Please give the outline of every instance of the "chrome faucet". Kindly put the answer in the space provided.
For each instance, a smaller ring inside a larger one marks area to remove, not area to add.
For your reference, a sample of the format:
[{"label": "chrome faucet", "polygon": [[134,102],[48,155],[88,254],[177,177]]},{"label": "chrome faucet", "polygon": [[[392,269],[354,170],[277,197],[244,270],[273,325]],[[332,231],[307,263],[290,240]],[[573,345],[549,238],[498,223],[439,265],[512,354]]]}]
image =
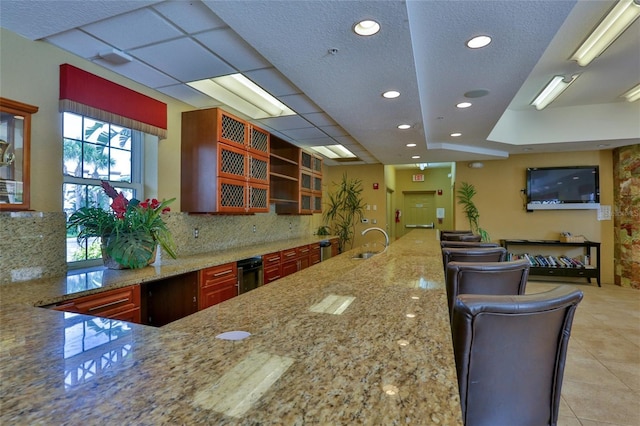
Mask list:
[{"label": "chrome faucet", "polygon": [[368,232],[374,230],[381,232],[384,235],[385,239],[385,249],[389,244],[389,237],[386,231],[381,228],[377,227],[370,227],[372,228],[368,228],[362,231],[362,235],[364,235]]}]

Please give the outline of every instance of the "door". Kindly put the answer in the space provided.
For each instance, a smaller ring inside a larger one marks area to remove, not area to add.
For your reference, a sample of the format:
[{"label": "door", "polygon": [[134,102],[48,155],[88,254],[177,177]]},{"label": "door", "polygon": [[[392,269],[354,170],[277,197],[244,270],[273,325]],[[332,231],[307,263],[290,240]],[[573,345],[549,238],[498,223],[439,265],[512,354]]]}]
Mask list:
[{"label": "door", "polygon": [[404,233],[408,232],[408,229],[419,226],[430,225],[436,222],[435,192],[416,192],[414,193],[408,192],[404,194],[404,208],[403,212],[405,229]]}]

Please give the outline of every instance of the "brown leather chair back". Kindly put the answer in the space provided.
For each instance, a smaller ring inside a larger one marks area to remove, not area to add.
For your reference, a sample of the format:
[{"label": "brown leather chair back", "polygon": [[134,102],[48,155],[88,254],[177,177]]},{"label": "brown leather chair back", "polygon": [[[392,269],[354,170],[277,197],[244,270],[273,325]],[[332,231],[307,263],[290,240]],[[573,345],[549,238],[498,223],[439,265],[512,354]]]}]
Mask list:
[{"label": "brown leather chair back", "polygon": [[451,319],[454,301],[459,294],[512,295],[519,295],[524,294],[531,264],[526,260],[515,260],[517,261],[493,262],[451,262],[447,263],[446,282],[446,287],[450,318]]},{"label": "brown leather chair back", "polygon": [[491,242],[480,242],[458,241],[441,241],[440,244],[442,248],[446,247],[453,248],[470,248],[481,247],[485,248],[492,247],[500,247],[500,244]]},{"label": "brown leather chair back", "polygon": [[481,241],[481,236],[471,233],[440,233],[440,240],[443,241]]},{"label": "brown leather chair back", "polygon": [[446,277],[447,264],[452,261],[463,262],[501,262],[505,260],[507,252],[504,247],[491,247],[485,248],[481,247],[465,248],[450,248],[446,247],[442,249],[444,272]]},{"label": "brown leather chair back", "polygon": [[479,295],[459,295],[454,304],[452,325],[453,341],[463,419],[465,426],[484,425],[556,425],[568,342],[575,310],[583,295],[581,291],[562,285],[550,291],[535,294],[511,296]]}]

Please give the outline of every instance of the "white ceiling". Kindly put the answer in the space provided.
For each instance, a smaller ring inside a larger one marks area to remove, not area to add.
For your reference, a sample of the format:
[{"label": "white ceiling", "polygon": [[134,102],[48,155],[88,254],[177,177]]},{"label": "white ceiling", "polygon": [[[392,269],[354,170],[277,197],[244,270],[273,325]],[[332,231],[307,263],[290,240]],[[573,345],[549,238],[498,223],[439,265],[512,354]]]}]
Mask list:
[{"label": "white ceiling", "polygon": [[[68,1],[1,0],[0,25],[27,38],[46,41],[198,108],[220,106],[215,101],[185,85],[188,81],[241,72],[296,111],[299,115],[255,121],[258,125],[302,147],[343,143],[365,163],[402,164],[497,159],[520,153],[545,153],[600,149],[640,143],[640,102],[629,103],[619,96],[640,82],[640,20],[636,21],[607,51],[585,68],[568,59],[615,2],[606,0],[498,0],[460,1],[413,0],[406,1],[326,0],[121,1],[117,0]],[[545,110],[537,112],[529,103],[554,75],[582,73],[573,85]],[[377,20],[383,29],[373,37],[363,38],[352,33],[353,24],[365,18]],[[113,47],[133,57],[130,63],[115,66],[98,57],[98,52]],[[489,34],[494,40],[486,49],[469,50],[464,42],[478,34]],[[488,96],[468,99],[464,93],[480,89],[488,90]],[[403,95],[393,100],[383,99],[381,93],[392,88]],[[454,106],[465,99],[474,103],[471,108],[459,109]],[[403,122],[414,126],[402,131],[395,127]],[[462,132],[461,138],[450,137],[452,132]],[[407,143],[416,143],[416,148],[406,148]]]}]

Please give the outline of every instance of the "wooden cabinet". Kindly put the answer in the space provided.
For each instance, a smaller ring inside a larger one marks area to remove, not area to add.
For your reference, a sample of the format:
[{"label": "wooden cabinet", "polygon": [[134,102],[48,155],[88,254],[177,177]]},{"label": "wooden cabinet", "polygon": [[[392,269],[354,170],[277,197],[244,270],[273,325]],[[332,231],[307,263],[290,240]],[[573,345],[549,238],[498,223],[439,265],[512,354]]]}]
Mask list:
[{"label": "wooden cabinet", "polygon": [[274,252],[262,256],[263,262],[263,277],[265,285],[278,279],[282,276],[281,253],[279,252]]},{"label": "wooden cabinet", "polygon": [[332,238],[330,239],[331,245],[332,257],[337,256],[339,253],[339,239],[337,238]]},{"label": "wooden cabinet", "polygon": [[197,272],[192,272],[154,281],[148,282],[143,284],[143,291],[142,320],[144,324],[160,327],[167,324],[197,312],[198,308],[198,276]]},{"label": "wooden cabinet", "polygon": [[139,285],[135,285],[116,289],[104,291],[100,293],[81,297],[60,303],[50,307],[52,309],[61,311],[78,313],[131,322],[137,323],[141,323],[141,291]]},{"label": "wooden cabinet", "polygon": [[181,210],[186,212],[201,213],[219,212],[224,213],[249,213],[269,211],[269,162],[270,134],[218,108],[212,108],[182,113],[181,175]]},{"label": "wooden cabinet", "polygon": [[270,170],[271,201],[276,207],[276,214],[309,214],[322,211],[321,199],[322,191],[322,159],[299,148],[273,135],[271,139]]},{"label": "wooden cabinet", "polygon": [[314,243],[309,245],[309,264],[312,265],[316,264],[321,262],[321,249],[319,241],[318,243]]},{"label": "wooden cabinet", "polygon": [[31,115],[38,111],[38,107],[0,97],[0,211],[6,210],[10,211],[29,210],[30,206],[30,143]]},{"label": "wooden cabinet", "polygon": [[230,299],[238,295],[238,285],[237,264],[233,262],[204,269],[199,272],[199,286],[200,290],[199,299],[199,309],[201,310]]},{"label": "wooden cabinet", "polygon": [[281,251],[281,259],[282,275],[283,277],[299,271],[310,266],[310,256],[311,252],[310,245],[301,246]]}]

